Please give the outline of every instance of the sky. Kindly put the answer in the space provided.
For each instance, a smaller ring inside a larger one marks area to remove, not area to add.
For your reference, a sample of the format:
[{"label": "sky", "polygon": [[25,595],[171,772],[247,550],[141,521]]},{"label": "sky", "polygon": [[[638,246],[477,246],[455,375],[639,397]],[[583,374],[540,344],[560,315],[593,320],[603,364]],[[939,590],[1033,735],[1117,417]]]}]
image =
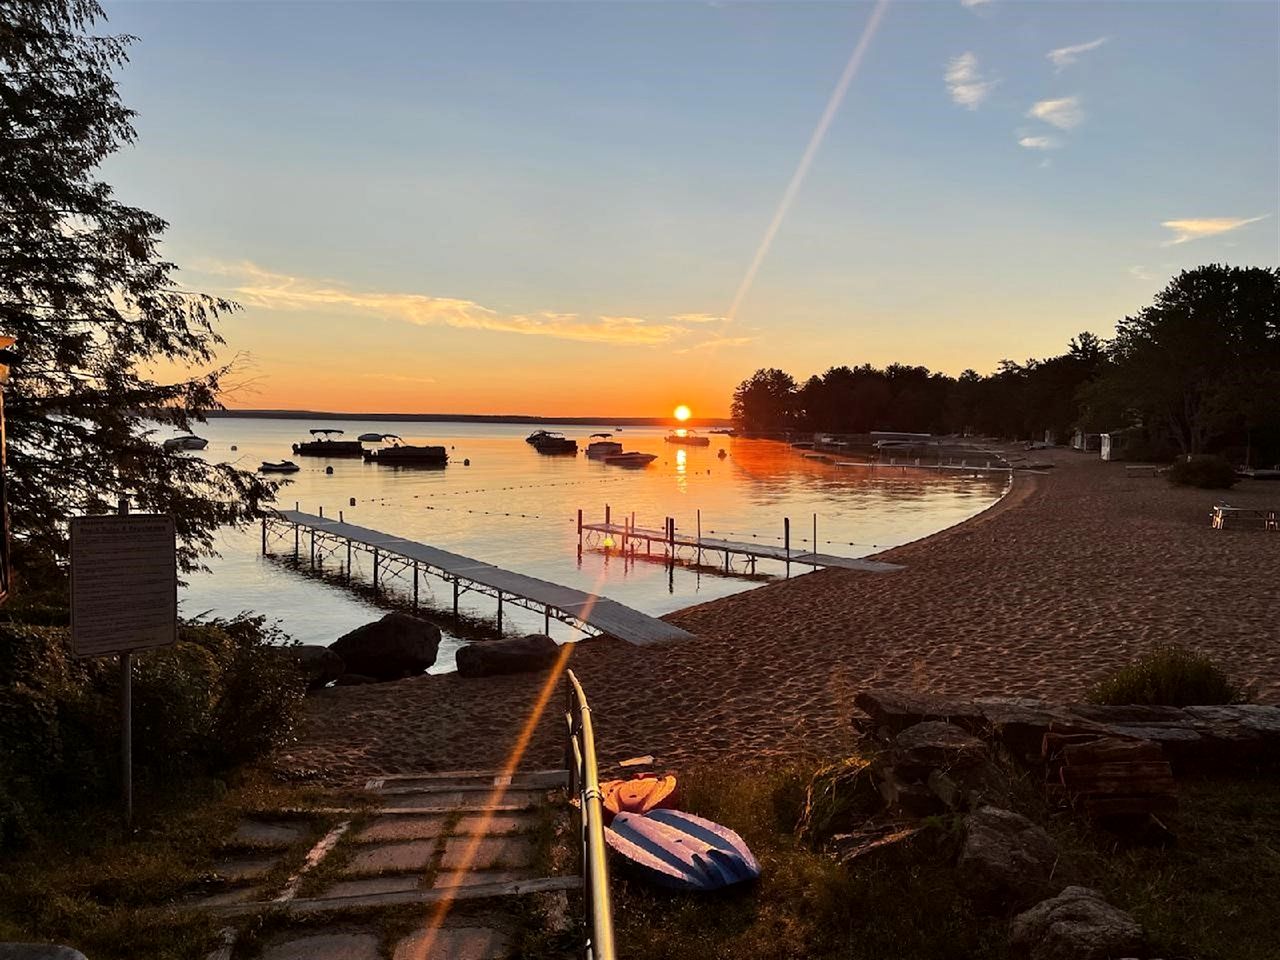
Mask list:
[{"label": "sky", "polygon": [[653,416],[686,402],[697,416],[725,416],[734,386],[760,366],[779,366],[800,378],[838,364],[910,362],[952,374],[1057,353],[1082,329],[1109,336],[1117,320],[1140,309],[1178,271],[1204,263],[1280,266],[1280,4],[1240,2],[1008,2],[1001,0],[860,3],[106,2],[110,30],[138,37],[119,82],[140,138],[103,165],[119,196],[170,221],[163,254],[180,265],[185,286],[234,298],[245,308],[222,325],[228,355],[241,357],[230,406],[358,411]]}]

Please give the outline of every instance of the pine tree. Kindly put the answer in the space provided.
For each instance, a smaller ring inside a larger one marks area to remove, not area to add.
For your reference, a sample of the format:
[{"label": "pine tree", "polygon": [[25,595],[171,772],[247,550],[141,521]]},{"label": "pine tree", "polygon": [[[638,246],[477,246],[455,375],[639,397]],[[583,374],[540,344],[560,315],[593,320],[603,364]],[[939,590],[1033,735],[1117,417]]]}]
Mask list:
[{"label": "pine tree", "polygon": [[218,360],[217,318],[239,307],[232,302],[182,289],[175,265],[160,257],[159,244],[167,223],[149,212],[121,203],[95,173],[104,159],[135,139],[131,111],[121,103],[113,71],[125,63],[132,38],[94,35],[106,15],[95,0],[0,0],[0,332],[17,338],[11,380],[6,392],[11,520],[15,541],[42,556],[66,556],[66,519],[77,514],[108,512],[124,494],[137,510],[173,515],[179,533],[181,566],[188,571],[213,552],[214,533],[221,524],[246,521],[274,497],[275,485],[237,468],[161,449],[156,433],[187,429],[206,411],[216,408],[230,366]]}]

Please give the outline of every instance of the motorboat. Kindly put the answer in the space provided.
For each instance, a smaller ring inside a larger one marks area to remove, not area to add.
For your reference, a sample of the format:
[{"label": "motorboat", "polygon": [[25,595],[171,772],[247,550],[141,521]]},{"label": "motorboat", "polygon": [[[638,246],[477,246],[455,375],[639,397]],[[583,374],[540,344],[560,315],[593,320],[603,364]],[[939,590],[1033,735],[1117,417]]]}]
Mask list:
[{"label": "motorboat", "polygon": [[644,468],[657,459],[657,455],[632,451],[607,455],[603,458],[606,465],[620,466],[630,468]]},{"label": "motorboat", "polygon": [[277,461],[279,462],[263,461],[258,472],[263,473],[275,473],[286,474],[299,472],[300,468],[297,464],[289,460]]},{"label": "motorboat", "polygon": [[360,434],[357,439],[362,443],[378,443],[383,441],[384,435],[380,433],[369,432]]},{"label": "motorboat", "polygon": [[164,440],[162,446],[165,451],[181,450],[197,450],[206,448],[209,440],[193,435],[184,435]]},{"label": "motorboat", "polygon": [[560,435],[549,431],[540,429],[535,431],[526,437],[526,442],[530,444],[534,444],[547,437],[558,436]]},{"label": "motorboat", "polygon": [[333,457],[348,456],[361,456],[365,452],[359,440],[341,440],[336,438],[344,434],[344,430],[329,428],[318,428],[309,430],[313,440],[293,444],[292,450],[295,455],[328,456]]},{"label": "motorboat", "polygon": [[609,439],[612,434],[604,433],[598,433],[592,435],[587,448],[586,455],[593,459],[602,459],[609,455],[623,453],[623,444]]},{"label": "motorboat", "polygon": [[539,453],[556,455],[561,454],[576,454],[578,449],[577,442],[558,433],[542,431],[542,436],[535,440],[530,441]]},{"label": "motorboat", "polygon": [[723,436],[735,437],[736,433],[734,429],[730,428],[717,428],[710,430],[710,434],[725,435]]},{"label": "motorboat", "polygon": [[691,446],[709,446],[711,441],[708,437],[702,436],[689,429],[682,428],[674,431],[665,438],[666,442],[686,445]]},{"label": "motorboat", "polygon": [[448,464],[448,452],[443,445],[406,445],[399,436],[392,434],[379,435],[382,441],[390,441],[391,445],[375,450],[368,450],[363,452],[364,461],[387,465],[435,466],[442,467]]}]

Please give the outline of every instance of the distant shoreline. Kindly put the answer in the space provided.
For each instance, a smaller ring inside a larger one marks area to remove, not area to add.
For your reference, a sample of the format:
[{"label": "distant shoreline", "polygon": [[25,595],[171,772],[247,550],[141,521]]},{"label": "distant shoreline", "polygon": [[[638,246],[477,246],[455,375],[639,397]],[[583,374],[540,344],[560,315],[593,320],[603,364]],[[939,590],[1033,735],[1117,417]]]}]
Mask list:
[{"label": "distant shoreline", "polygon": [[[350,420],[408,422],[444,422],[584,425],[612,424],[626,426],[673,426],[674,420],[669,417],[556,417],[510,414],[498,415],[425,413],[421,414],[338,412],[301,410],[229,409],[205,412],[206,419],[239,418],[257,418],[315,420]],[[732,427],[732,420],[725,418],[693,418],[685,425],[697,427]]]}]

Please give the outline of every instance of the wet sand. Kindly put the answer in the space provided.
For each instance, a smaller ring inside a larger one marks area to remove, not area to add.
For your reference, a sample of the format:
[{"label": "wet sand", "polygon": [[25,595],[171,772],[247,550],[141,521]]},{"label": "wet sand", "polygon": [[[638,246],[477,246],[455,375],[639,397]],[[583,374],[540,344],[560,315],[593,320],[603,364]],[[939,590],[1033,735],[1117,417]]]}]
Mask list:
[{"label": "wet sand", "polygon": [[[851,743],[848,719],[854,693],[865,686],[880,685],[965,695],[1023,695],[1068,700],[1157,642],[1178,642],[1211,655],[1266,702],[1280,702],[1280,535],[1252,526],[1212,531],[1207,512],[1220,499],[1238,506],[1280,506],[1280,483],[1245,481],[1228,492],[1172,488],[1163,478],[1128,478],[1122,464],[1106,464],[1093,456],[1053,450],[1040,457],[1057,465],[1044,475],[1019,474],[1010,494],[986,512],[949,530],[878,555],[908,568],[889,575],[827,569],[673,613],[667,619],[699,635],[697,642],[645,650],[607,639],[566,646],[564,659],[583,684],[591,704],[602,762],[650,753],[666,764],[833,754]],[[317,771],[329,782],[352,782],[373,773],[500,766],[512,755],[549,676],[542,674],[467,680],[451,673],[377,685],[328,689],[310,697],[298,742],[281,761],[292,769]],[[554,689],[521,754],[521,766],[559,765],[562,748],[563,682]]]}]

